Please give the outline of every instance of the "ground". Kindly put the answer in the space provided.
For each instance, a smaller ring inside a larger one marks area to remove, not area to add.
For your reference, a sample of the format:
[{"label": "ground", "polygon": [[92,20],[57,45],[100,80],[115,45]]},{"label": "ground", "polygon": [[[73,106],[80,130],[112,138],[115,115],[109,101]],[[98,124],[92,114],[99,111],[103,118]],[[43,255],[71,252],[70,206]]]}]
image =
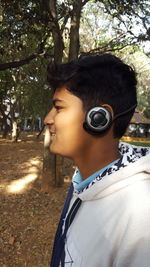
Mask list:
[{"label": "ground", "polygon": [[0,204],[0,212],[1,216],[0,223],[0,267],[48,267],[49,263],[53,240],[56,228],[69,183],[65,182],[63,187],[59,188],[52,188],[50,193],[48,194],[41,191],[41,174],[43,151],[43,143],[28,135],[28,139],[15,144],[8,140],[0,139]]},{"label": "ground", "polygon": [[[51,188],[49,195],[41,191],[41,176],[43,152],[43,141],[35,139],[35,134],[27,134],[22,137],[21,141],[16,144],[11,142],[11,140],[5,140],[0,138],[0,201],[0,218],[0,267],[48,267],[49,265],[51,251],[55,232],[68,187],[71,176],[71,173],[67,178],[66,174],[70,173],[71,166],[69,161],[65,161],[63,174],[65,177],[65,182],[62,188]],[[150,141],[146,140],[147,145],[149,145]],[[144,140],[136,140],[139,141],[146,141]]]}]

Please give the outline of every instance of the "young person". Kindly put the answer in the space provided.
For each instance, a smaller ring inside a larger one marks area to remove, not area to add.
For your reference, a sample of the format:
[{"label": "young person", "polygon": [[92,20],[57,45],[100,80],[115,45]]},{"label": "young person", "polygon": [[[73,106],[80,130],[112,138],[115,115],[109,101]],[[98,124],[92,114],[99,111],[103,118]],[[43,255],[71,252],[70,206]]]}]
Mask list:
[{"label": "young person", "polygon": [[148,148],[138,147],[127,144],[119,141],[125,132],[136,107],[137,103],[136,92],[136,86],[137,82],[135,73],[133,69],[124,63],[118,58],[110,54],[103,54],[98,56],[91,56],[72,62],[58,65],[54,64],[50,64],[48,68],[48,81],[54,91],[53,102],[53,107],[45,118],[45,124],[48,125],[51,135],[51,141],[50,148],[51,152],[67,157],[73,160],[77,168],[73,176],[72,183],[63,210],[55,239],[51,263],[50,267],[56,267],[60,266],[69,267],[150,267],[150,177],[149,173],[150,169]]}]

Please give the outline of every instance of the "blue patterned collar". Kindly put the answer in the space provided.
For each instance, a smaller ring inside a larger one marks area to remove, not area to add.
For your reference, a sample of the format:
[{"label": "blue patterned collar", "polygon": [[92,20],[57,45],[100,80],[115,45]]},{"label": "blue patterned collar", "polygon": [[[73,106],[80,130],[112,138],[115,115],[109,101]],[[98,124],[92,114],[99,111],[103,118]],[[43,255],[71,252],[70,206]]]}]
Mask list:
[{"label": "blue patterned collar", "polygon": [[118,162],[119,159],[118,159],[114,161],[108,165],[101,169],[96,172],[90,176],[86,179],[83,180],[82,176],[79,170],[77,170],[73,176],[72,180],[74,187],[75,190],[80,191],[82,190],[90,183],[98,176],[107,169],[111,167],[113,165]]},{"label": "blue patterned collar", "polygon": [[109,175],[117,171],[122,168],[126,167],[129,164],[148,154],[150,152],[150,148],[148,147],[143,147],[131,145],[127,143],[121,142],[119,144],[119,151],[122,156],[121,157],[121,158],[113,162],[102,169],[93,174],[89,177],[87,179],[83,180],[79,170],[77,169],[74,174],[72,179],[74,187],[74,191],[77,193],[80,193],[87,189],[93,185],[98,181],[102,180],[106,175]]}]

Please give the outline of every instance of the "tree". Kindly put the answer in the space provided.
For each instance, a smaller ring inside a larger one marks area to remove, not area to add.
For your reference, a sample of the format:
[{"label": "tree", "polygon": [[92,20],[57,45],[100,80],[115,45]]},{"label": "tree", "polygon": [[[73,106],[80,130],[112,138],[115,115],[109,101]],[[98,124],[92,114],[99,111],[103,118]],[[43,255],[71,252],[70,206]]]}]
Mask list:
[{"label": "tree", "polygon": [[[68,61],[74,60],[78,57],[79,49],[79,29],[80,23],[81,13],[83,6],[89,1],[83,1],[81,0],[72,2],[72,10],[68,4],[65,7],[63,3],[60,6],[60,14],[58,12],[58,7],[56,1],[52,0],[53,1],[47,1],[47,4],[52,24],[52,33],[54,45],[54,61],[57,63],[61,63],[63,60],[63,54],[65,46],[64,44],[63,35],[67,22],[69,18],[68,13],[70,16],[70,33],[68,55]],[[43,182],[44,190],[47,191],[50,185],[61,186],[63,182],[61,174],[63,159],[61,156],[54,156],[49,152],[50,136],[47,131],[45,135],[47,139],[44,144],[45,144],[45,156],[43,164]],[[64,14],[66,16],[63,18]],[[48,178],[51,177],[51,180]],[[60,19],[59,16],[60,15]]]},{"label": "tree", "polygon": [[138,108],[141,113],[147,118],[150,119],[150,61],[141,51],[137,51],[139,52],[135,53],[134,58],[133,56],[134,59],[136,70],[138,74],[138,96],[137,94],[138,100]]},{"label": "tree", "polygon": [[135,70],[137,74],[138,83],[137,88],[137,92],[138,106],[137,108],[145,117],[150,119],[150,60],[148,56],[146,56],[138,46],[131,46],[133,47],[123,49],[123,50],[118,52],[118,56],[122,58],[126,63],[132,65]]},{"label": "tree", "polygon": [[[48,62],[53,59],[57,63],[69,61],[76,59],[79,54],[84,54],[115,51],[119,50],[126,46],[142,39],[139,34],[137,39],[131,27],[133,13],[139,24],[142,23],[144,28],[147,29],[143,34],[146,40],[149,33],[147,23],[149,19],[148,11],[149,3],[145,0],[140,1],[136,0],[133,1],[129,0],[120,1],[116,0],[97,0],[93,1],[89,0],[43,0],[39,1],[33,0],[27,0],[19,1],[15,0],[7,1],[1,0],[0,15],[1,24],[0,25],[0,58],[2,63],[0,65],[2,83],[6,85],[2,89],[0,107],[3,111],[2,118],[4,119],[6,114],[5,109],[5,99],[9,97],[9,101],[14,97],[14,102],[11,101],[12,115],[19,112],[21,120],[26,116],[30,116],[34,117],[37,113],[43,116],[47,109],[46,105],[47,99],[50,99],[51,91],[46,85],[46,78],[44,73]],[[51,161],[52,170],[50,184],[61,184],[59,177],[60,168],[62,161],[59,157],[56,158],[47,151],[44,170],[48,171],[49,168],[48,161]],[[91,18],[91,32],[95,32],[95,27],[98,33],[94,35],[95,41],[91,46],[88,40],[92,34],[87,37],[85,23],[89,23]],[[93,21],[93,13],[90,12],[95,9],[99,11],[94,15],[98,14],[100,18],[95,19],[96,24],[92,25]],[[109,30],[102,25],[102,18],[107,23]],[[9,76],[9,83],[3,82],[7,75]],[[13,116],[8,113],[6,121]],[[98,36],[102,33],[102,39]],[[139,23],[139,13],[141,18]],[[81,30],[80,36],[78,31]],[[146,18],[143,17],[147,14]]]}]

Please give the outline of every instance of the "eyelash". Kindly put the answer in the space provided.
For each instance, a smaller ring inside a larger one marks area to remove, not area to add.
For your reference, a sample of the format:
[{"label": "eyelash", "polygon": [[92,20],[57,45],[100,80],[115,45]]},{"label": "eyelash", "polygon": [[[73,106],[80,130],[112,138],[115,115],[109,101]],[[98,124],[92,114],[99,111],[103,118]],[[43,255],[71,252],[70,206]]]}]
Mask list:
[{"label": "eyelash", "polygon": [[58,111],[62,109],[64,107],[59,106],[55,106],[55,109]]}]

